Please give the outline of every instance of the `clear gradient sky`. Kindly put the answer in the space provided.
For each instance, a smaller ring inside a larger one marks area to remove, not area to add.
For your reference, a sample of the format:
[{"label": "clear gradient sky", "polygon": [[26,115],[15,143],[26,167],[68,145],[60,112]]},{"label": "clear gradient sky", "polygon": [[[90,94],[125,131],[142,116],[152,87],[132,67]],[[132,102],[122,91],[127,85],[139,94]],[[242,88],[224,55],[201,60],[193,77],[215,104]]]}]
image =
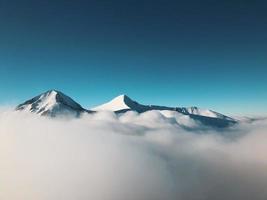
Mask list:
[{"label": "clear gradient sky", "polygon": [[124,93],[141,103],[177,106],[198,106],[212,109],[228,114],[267,114],[267,1],[225,0],[226,1],[203,0],[172,1],[164,0],[160,1],[102,0],[44,0],[40,1],[32,0],[0,0],[0,104],[7,105],[14,105],[46,90],[54,88],[60,90],[73,98],[87,108],[105,102],[118,95]]}]

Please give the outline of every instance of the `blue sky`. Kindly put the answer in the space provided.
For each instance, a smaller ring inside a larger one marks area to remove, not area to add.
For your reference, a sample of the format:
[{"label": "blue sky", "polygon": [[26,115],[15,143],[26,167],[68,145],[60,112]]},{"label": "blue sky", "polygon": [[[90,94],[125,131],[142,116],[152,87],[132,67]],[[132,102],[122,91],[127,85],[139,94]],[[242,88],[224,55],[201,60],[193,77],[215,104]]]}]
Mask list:
[{"label": "blue sky", "polygon": [[267,113],[266,101],[267,97],[267,13],[267,4],[263,1],[135,1],[36,1],[30,0],[20,1],[13,1],[1,0],[0,8],[0,103],[6,105],[14,105],[44,91],[54,88],[62,91],[72,97],[87,108],[107,101],[116,96],[123,93],[142,103],[153,104],[161,104],[173,106],[190,106],[194,105],[213,109],[228,114],[263,114]]}]

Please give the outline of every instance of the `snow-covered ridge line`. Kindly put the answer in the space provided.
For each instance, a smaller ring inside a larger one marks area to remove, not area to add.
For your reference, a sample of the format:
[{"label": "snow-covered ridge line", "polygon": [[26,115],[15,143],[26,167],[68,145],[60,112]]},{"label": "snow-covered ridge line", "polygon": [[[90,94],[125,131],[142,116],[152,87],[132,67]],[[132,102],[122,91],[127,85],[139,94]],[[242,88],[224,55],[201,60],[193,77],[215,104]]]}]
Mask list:
[{"label": "snow-covered ridge line", "polygon": [[214,111],[208,109],[204,109],[196,107],[170,107],[166,106],[148,105],[144,105],[137,102],[133,100],[126,95],[119,95],[119,96],[106,103],[101,105],[94,108],[92,108],[92,110],[99,111],[107,110],[108,111],[113,111],[119,113],[126,112],[130,110],[133,111],[137,111],[135,112],[141,113],[152,110],[165,110],[174,111],[187,115],[195,115],[209,117],[213,118],[217,118],[235,121],[233,118],[227,116]]},{"label": "snow-covered ridge line", "polygon": [[144,105],[137,102],[133,100],[126,95],[121,95],[104,104],[90,110],[84,108],[70,97],[59,91],[55,90],[49,90],[17,106],[16,109],[17,110],[29,112],[43,116],[56,117],[61,116],[65,117],[66,116],[78,117],[82,114],[88,114],[100,111],[111,111],[116,113],[120,115],[124,113],[129,111],[133,111],[139,113],[143,113],[149,111],[156,111],[161,113],[165,117],[173,116],[177,116],[177,114],[181,116],[185,116],[190,119],[202,124],[219,128],[223,127],[227,127],[233,124],[237,123],[237,120],[227,116],[211,110],[206,109],[202,109],[195,107],[174,107],[151,105]]}]

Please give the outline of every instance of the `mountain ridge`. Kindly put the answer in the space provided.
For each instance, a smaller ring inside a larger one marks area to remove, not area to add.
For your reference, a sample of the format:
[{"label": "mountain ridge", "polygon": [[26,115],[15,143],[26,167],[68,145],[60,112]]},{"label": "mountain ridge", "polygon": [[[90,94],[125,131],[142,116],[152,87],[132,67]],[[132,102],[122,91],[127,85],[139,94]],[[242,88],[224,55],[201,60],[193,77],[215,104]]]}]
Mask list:
[{"label": "mountain ridge", "polygon": [[192,115],[199,115],[209,117],[221,118],[231,120],[235,120],[232,118],[227,116],[209,109],[203,109],[195,106],[189,107],[172,107],[168,106],[150,105],[145,105],[141,104],[134,100],[133,100],[128,96],[124,94],[123,94],[114,98],[110,101],[96,107],[92,108],[92,110],[98,111],[105,110],[117,112],[117,113],[126,112],[130,110],[135,111],[139,113],[145,112],[151,110],[165,110],[176,111],[183,114]]},{"label": "mountain ridge", "polygon": [[70,115],[75,117],[79,117],[82,113],[93,113],[101,111],[111,111],[117,114],[122,114],[129,111],[133,111],[141,114],[142,113],[155,110],[158,111],[168,111],[182,114],[188,116],[192,119],[202,123],[202,124],[221,128],[230,126],[238,122],[237,120],[217,112],[211,110],[198,108],[199,107],[173,107],[153,105],[143,105],[132,99],[128,96],[124,94],[118,96],[114,98],[110,101],[96,107],[92,109],[87,109],[83,108],[80,104],[76,102],[71,98],[63,93],[57,90],[52,89],[47,91],[28,100],[23,103],[18,105],[14,110],[26,111],[37,114],[42,116],[46,116],[53,117]]}]

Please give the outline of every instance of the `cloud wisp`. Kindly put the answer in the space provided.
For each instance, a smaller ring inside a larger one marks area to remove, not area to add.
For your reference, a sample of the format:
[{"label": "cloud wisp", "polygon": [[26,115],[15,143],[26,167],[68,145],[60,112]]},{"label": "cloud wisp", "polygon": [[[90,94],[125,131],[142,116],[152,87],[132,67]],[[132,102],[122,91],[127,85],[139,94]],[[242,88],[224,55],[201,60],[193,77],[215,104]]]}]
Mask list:
[{"label": "cloud wisp", "polygon": [[[61,119],[51,119],[30,114],[1,110],[0,115],[0,200],[19,200],[23,199],[32,200],[86,200],[90,199],[101,200],[201,200],[249,199],[260,200],[267,200],[267,155],[267,120],[250,123],[244,123],[222,133],[210,130],[194,131],[188,131],[180,127],[170,119],[162,116],[159,112],[155,111],[144,113],[140,115],[130,112],[120,116],[105,112],[85,116],[80,119],[71,120]],[[195,125],[193,121],[186,121],[187,124]]]}]

